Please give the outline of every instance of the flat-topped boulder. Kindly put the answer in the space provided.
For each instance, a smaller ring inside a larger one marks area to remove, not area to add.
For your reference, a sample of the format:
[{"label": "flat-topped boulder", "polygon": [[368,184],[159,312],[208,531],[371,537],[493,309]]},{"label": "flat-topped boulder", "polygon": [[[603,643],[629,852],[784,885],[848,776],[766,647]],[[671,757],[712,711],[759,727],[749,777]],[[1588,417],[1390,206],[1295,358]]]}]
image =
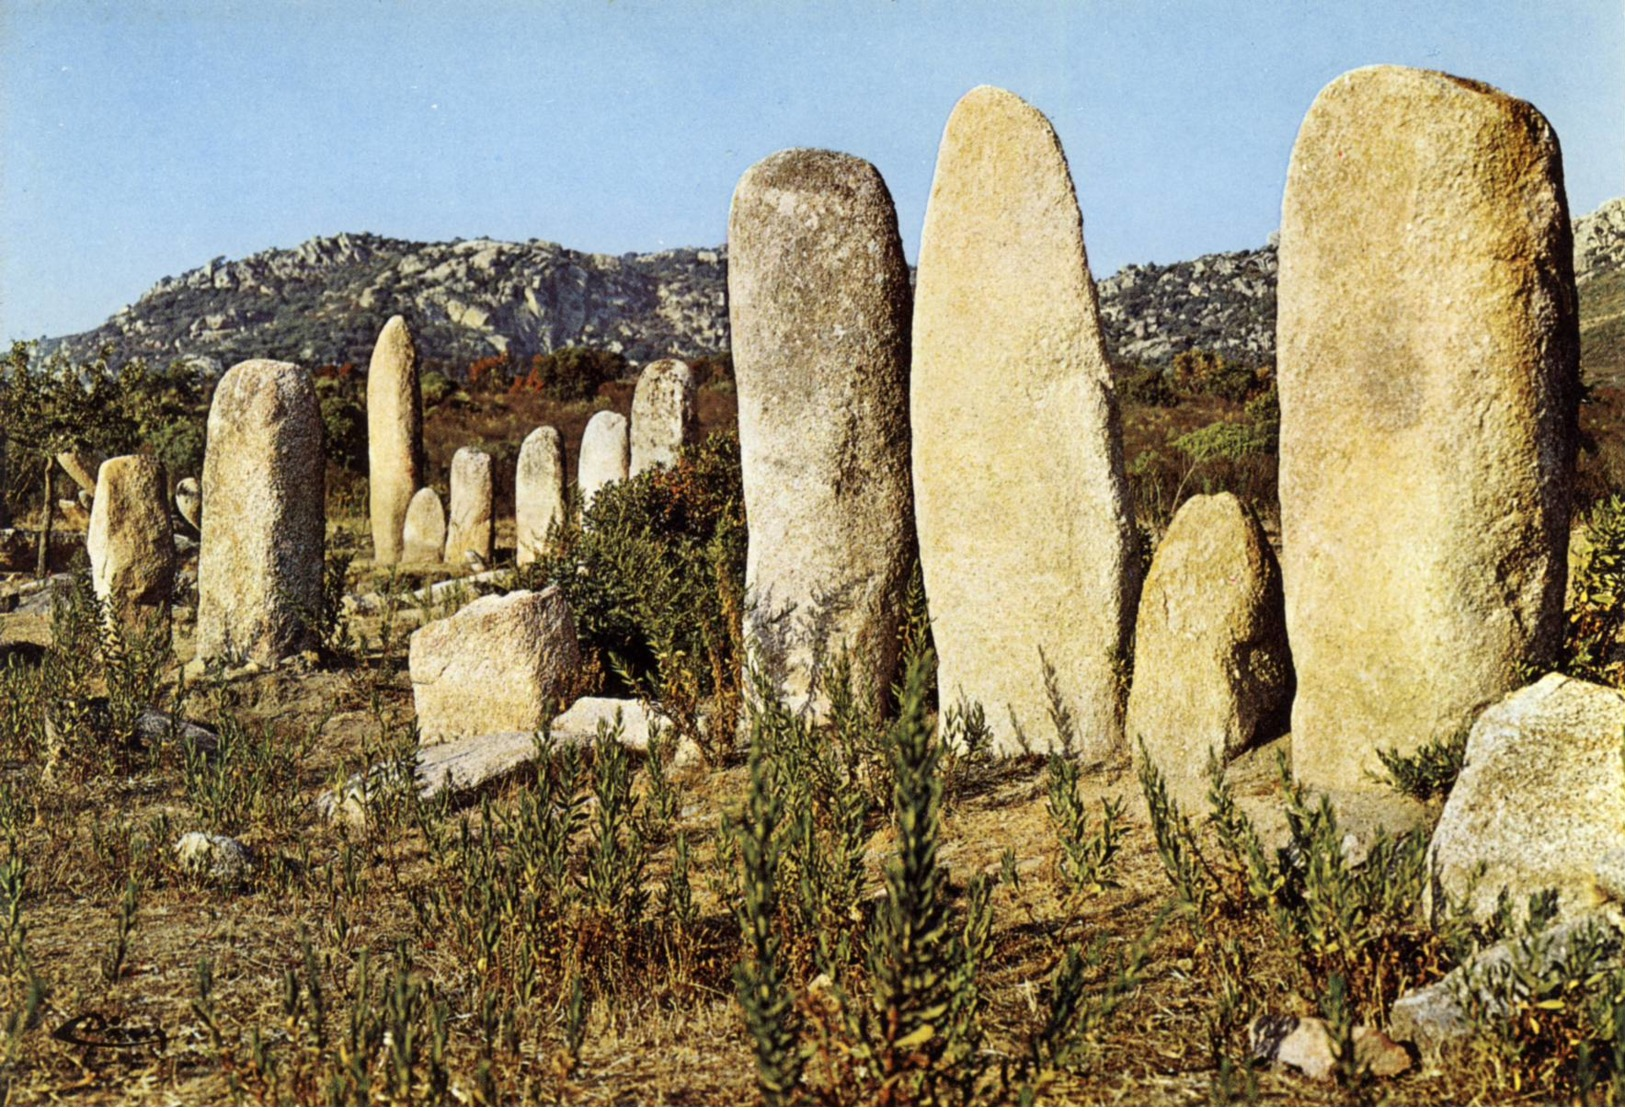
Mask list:
[{"label": "flat-topped boulder", "polygon": [[549,706],[569,693],[578,676],[580,657],[574,620],[568,602],[556,586],[539,592],[521,591],[481,598],[445,619],[429,623],[412,634],[409,651],[409,668],[421,741],[431,743],[477,734],[537,730],[547,719]]}]

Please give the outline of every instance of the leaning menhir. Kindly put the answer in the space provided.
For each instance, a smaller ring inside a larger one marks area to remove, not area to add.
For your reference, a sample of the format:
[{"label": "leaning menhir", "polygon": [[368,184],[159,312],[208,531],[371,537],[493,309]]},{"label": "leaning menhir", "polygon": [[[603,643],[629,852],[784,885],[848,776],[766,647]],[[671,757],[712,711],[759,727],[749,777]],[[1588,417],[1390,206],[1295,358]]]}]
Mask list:
[{"label": "leaning menhir", "polygon": [[634,476],[654,466],[675,467],[682,445],[695,441],[698,431],[694,382],[691,368],[684,362],[667,359],[650,364],[639,377],[632,405],[630,427],[630,474]]},{"label": "leaning menhir", "polygon": [[899,617],[916,550],[910,481],[908,400],[910,287],[891,196],[875,167],[853,156],[817,150],[789,150],[772,155],[748,169],[735,189],[730,218],[729,302],[738,402],[742,475],[749,529],[747,580],[754,602],[745,622],[760,665],[781,682],[791,704],[804,705],[816,686],[818,661],[845,646],[851,656],[855,691],[883,702],[897,667]]},{"label": "leaning menhir", "polygon": [[294,364],[252,359],[230,368],[217,385],[208,420],[202,495],[208,510],[203,518],[199,555],[196,657],[199,662],[270,664],[313,643],[311,621],[322,605],[325,536],[323,430],[316,394],[309,373]]},{"label": "leaning menhir", "polygon": [[409,503],[422,482],[422,409],[416,345],[403,317],[396,315],[385,324],[376,343],[368,371],[367,402],[369,482],[369,504],[375,563],[396,564],[402,557],[403,530]]},{"label": "leaning menhir", "polygon": [[998,752],[1016,751],[1022,732],[1034,746],[1047,747],[1048,707],[1041,656],[1048,661],[1073,709],[1085,758],[1103,757],[1122,745],[1123,677],[1138,588],[1135,535],[1111,379],[1072,181],[1059,141],[1043,115],[1010,92],[986,86],[971,90],[953,109],[942,140],[921,240],[915,299],[911,409],[920,553],[945,706],[962,699],[983,704]]},{"label": "leaning menhir", "polygon": [[1305,118],[1292,154],[1283,207],[1279,279],[1280,492],[1286,613],[1298,683],[1292,718],[1294,771],[1310,785],[1333,789],[1368,788],[1379,748],[1406,752],[1462,732],[1478,711],[1518,685],[1522,673],[1551,661],[1562,636],[1571,475],[1576,441],[1578,337],[1570,232],[1557,139],[1539,111],[1490,87],[1433,72],[1382,66],[1347,73],[1323,89]]},{"label": "leaning menhir", "polygon": [[545,553],[550,528],[563,522],[566,503],[566,479],[563,440],[558,430],[550,426],[541,426],[529,433],[521,445],[516,466],[515,487],[516,561],[521,566],[534,562]]},{"label": "leaning menhir", "polygon": [[494,532],[492,459],[488,453],[464,446],[454,454],[450,470],[450,485],[447,512],[447,532],[445,562],[455,566],[470,561],[470,553],[477,560],[489,564],[491,560]]},{"label": "leaning menhir", "polygon": [[167,623],[174,582],[176,555],[163,466],[152,456],[134,455],[111,458],[100,465],[96,480],[97,494],[93,504],[86,540],[95,594],[109,606],[109,617],[122,625],[140,627]]}]

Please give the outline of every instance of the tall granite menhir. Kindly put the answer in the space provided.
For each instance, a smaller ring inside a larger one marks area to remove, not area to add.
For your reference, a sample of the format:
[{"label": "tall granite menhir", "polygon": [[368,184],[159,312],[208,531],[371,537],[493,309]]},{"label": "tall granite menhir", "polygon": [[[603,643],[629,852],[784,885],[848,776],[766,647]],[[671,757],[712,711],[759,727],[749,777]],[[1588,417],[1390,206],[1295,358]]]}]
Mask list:
[{"label": "tall granite menhir", "polygon": [[393,564],[401,560],[403,530],[408,507],[423,478],[422,411],[417,349],[405,320],[397,314],[386,323],[377,340],[370,363],[367,382],[369,481],[369,506],[376,564]]},{"label": "tall granite menhir", "polygon": [[939,665],[939,687],[945,707],[962,699],[982,704],[998,752],[1019,751],[1021,734],[1036,748],[1051,743],[1043,661],[1050,663],[1078,726],[1081,756],[1096,760],[1121,748],[1123,734],[1123,678],[1139,583],[1134,527],[1111,380],[1073,185],[1060,143],[1045,116],[1011,93],[984,85],[965,94],[951,115],[942,140],[921,240],[913,331],[912,419],[920,556]]},{"label": "tall granite menhir", "polygon": [[629,446],[628,421],[621,414],[607,410],[594,414],[585,428],[579,450],[578,467],[578,484],[583,508],[589,506],[598,491],[608,483],[625,481],[629,473]]},{"label": "tall granite menhir", "polygon": [[217,385],[208,420],[202,493],[205,506],[198,561],[197,661],[232,665],[249,662],[267,665],[313,644],[312,618],[319,614],[322,601],[325,532],[323,430],[315,389],[309,374],[300,366],[268,360],[250,360],[230,368]]},{"label": "tall granite menhir", "polygon": [[1322,90],[1304,120],[1289,164],[1279,252],[1280,495],[1287,627],[1299,680],[1292,718],[1294,772],[1313,787],[1368,789],[1380,748],[1406,752],[1462,732],[1484,707],[1519,685],[1527,669],[1549,663],[1560,646],[1578,390],[1578,335],[1569,225],[1557,138],[1536,109],[1486,86],[1438,73],[1385,66],[1345,73]]},{"label": "tall granite menhir", "polygon": [[735,191],[730,218],[729,302],[738,402],[742,480],[750,527],[746,579],[754,601],[746,621],[761,666],[782,683],[791,705],[805,706],[816,689],[819,661],[845,647],[850,654],[855,691],[883,703],[897,668],[899,617],[916,550],[910,482],[908,396],[910,287],[891,196],[875,167],[847,154],[798,149],[776,153],[746,170]]}]

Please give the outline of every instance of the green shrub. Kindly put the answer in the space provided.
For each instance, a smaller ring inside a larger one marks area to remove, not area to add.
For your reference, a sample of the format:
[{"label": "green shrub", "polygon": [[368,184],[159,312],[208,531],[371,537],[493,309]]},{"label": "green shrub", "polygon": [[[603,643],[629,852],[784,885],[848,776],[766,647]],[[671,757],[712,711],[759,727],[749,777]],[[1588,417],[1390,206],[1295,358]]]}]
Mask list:
[{"label": "green shrub", "polygon": [[367,417],[363,398],[354,375],[318,373],[315,382],[324,430],[324,447],[328,461],[354,473],[365,473],[367,466]]},{"label": "green shrub", "polygon": [[1168,374],[1164,369],[1152,366],[1134,365],[1118,371],[1115,388],[1119,399],[1126,403],[1152,407],[1168,407],[1176,404],[1178,399]]},{"label": "green shrub", "polygon": [[438,371],[431,370],[424,373],[420,380],[420,386],[423,406],[426,411],[440,404],[458,391],[458,385],[444,374]]},{"label": "green shrub", "polygon": [[1235,402],[1242,402],[1257,391],[1260,385],[1258,373],[1254,368],[1232,361],[1213,351],[1194,349],[1176,355],[1170,368],[1175,389],[1183,396],[1212,396]]},{"label": "green shrub", "polygon": [[1378,755],[1385,769],[1381,780],[1401,793],[1423,802],[1448,795],[1462,769],[1468,733],[1463,730],[1448,740],[1435,739],[1409,755],[1402,755],[1396,750],[1387,749],[1379,750]]},{"label": "green shrub", "polygon": [[602,488],[577,523],[559,529],[550,555],[525,569],[526,582],[556,582],[571,604],[584,654],[628,689],[678,703],[680,711],[703,696],[737,692],[746,535],[737,440],[730,435],[714,435],[703,443],[685,448],[675,468],[654,468],[631,479]]},{"label": "green shrub", "polygon": [[1621,658],[1620,636],[1625,629],[1625,496],[1615,493],[1596,505],[1586,517],[1585,528],[1590,547],[1573,577],[1572,590],[1573,600],[1560,665],[1565,675],[1613,686],[1625,682],[1625,659]]},{"label": "green shrub", "polygon": [[628,362],[620,353],[584,347],[565,347],[550,353],[533,356],[527,385],[553,400],[564,401],[588,400],[596,395],[600,386],[623,377],[628,371]]}]

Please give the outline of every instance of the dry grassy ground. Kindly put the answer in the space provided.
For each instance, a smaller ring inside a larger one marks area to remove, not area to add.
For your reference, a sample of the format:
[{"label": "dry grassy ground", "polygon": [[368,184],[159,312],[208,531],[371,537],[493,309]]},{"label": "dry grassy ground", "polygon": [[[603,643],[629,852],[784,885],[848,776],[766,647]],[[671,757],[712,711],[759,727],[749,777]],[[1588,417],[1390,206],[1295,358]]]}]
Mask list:
[{"label": "dry grassy ground", "polygon": [[[750,778],[738,758],[679,773],[673,821],[648,825],[648,928],[634,937],[537,934],[558,948],[526,999],[517,986],[514,922],[486,949],[447,920],[479,886],[468,849],[537,798],[535,776],[523,773],[489,797],[456,807],[379,803],[362,826],[328,823],[313,806],[322,790],[409,744],[410,697],[398,629],[380,650],[343,669],[288,669],[200,687],[183,696],[185,717],[217,725],[232,719],[269,743],[222,754],[220,782],[190,782],[183,746],[174,741],[44,784],[37,756],[13,744],[6,753],[10,791],[0,792],[0,832],[27,867],[18,947],[45,990],[36,1020],[9,1039],[2,1067],[10,1102],[187,1103],[384,1100],[429,1102],[740,1103],[759,1099],[749,1041],[731,983],[740,931],[719,894],[737,885],[737,866],[719,851],[719,817],[742,807]],[[1165,913],[1174,893],[1158,856],[1137,782],[1125,766],[1096,768],[1083,777],[1081,796],[1095,810],[1108,797],[1127,801],[1124,835],[1104,889],[1070,893],[1061,880],[1044,761],[1024,758],[949,768],[941,857],[960,905],[970,876],[994,876],[992,949],[980,975],[989,1060],[982,1097],[1015,1101],[1021,1088],[997,1083],[997,1063],[1021,1061],[1050,1011],[1051,978],[1068,944],[1100,945],[1108,959],[1150,939],[1144,973],[1064,1068],[1046,1069],[1029,1095],[1054,1103],[1196,1103],[1238,1098],[1297,1104],[1372,1098],[1410,1103],[1518,1097],[1476,1059],[1418,1067],[1399,1079],[1353,1090],[1275,1070],[1220,1078],[1216,1049],[1244,1062],[1236,1021],[1215,1032],[1214,938]],[[1247,948],[1250,1006],[1299,1015],[1316,1011],[1289,947],[1255,923],[1236,927]],[[246,884],[220,884],[182,873],[168,846],[191,828],[232,834],[252,848],[257,866]],[[1268,837],[1279,836],[1283,803],[1272,767],[1276,745],[1236,769],[1237,791]],[[679,929],[662,904],[678,834],[689,842],[696,915]],[[386,1000],[409,984],[417,996],[402,1007],[418,1040],[408,1080],[394,1081]],[[883,898],[882,866],[894,844],[890,825],[873,821],[866,853],[870,904]],[[574,1053],[567,1038],[571,966],[588,969],[584,1031]],[[804,962],[790,983],[809,1022],[832,1004]],[[444,1046],[430,1065],[426,1009],[439,1005]],[[133,880],[136,908],[117,967],[122,899]],[[27,982],[18,959],[3,962],[14,1008]],[[824,1087],[824,1097],[871,1098],[858,1088]],[[809,1064],[809,1087],[818,1096],[818,1078],[833,1056]],[[572,849],[579,870],[592,836],[583,830]],[[647,806],[653,786],[644,767],[635,788]],[[199,991],[199,962],[209,962],[213,987]],[[316,1020],[311,987],[323,992],[325,1019]],[[355,629],[378,643],[377,623]]]}]

